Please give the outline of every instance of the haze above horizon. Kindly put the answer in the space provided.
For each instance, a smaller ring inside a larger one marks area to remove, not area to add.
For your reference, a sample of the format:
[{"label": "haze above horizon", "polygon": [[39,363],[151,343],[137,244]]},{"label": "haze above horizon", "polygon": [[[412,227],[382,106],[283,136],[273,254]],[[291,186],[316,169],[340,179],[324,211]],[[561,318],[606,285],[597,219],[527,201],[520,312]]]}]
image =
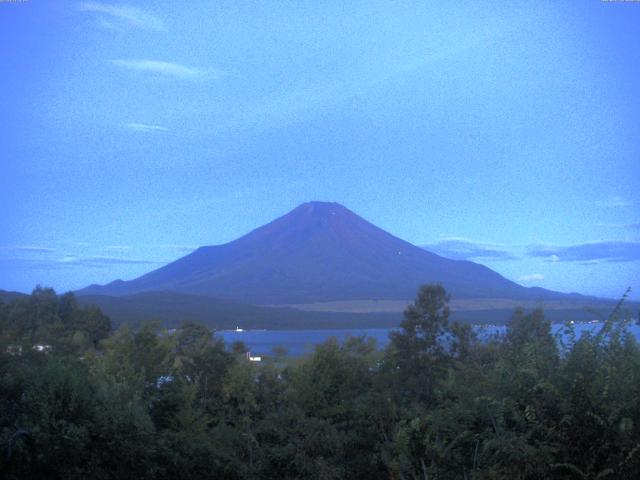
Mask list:
[{"label": "haze above horizon", "polygon": [[336,201],[393,235],[446,257],[476,261],[523,285],[616,298],[632,285],[631,299],[640,300],[640,81],[640,3],[586,1],[577,8],[568,4],[460,2],[346,5],[342,2],[298,2],[257,5],[253,2],[48,2],[0,3],[1,78],[0,181],[0,289],[30,291],[38,282],[61,291],[142,275],[201,246],[226,243],[310,200]]}]

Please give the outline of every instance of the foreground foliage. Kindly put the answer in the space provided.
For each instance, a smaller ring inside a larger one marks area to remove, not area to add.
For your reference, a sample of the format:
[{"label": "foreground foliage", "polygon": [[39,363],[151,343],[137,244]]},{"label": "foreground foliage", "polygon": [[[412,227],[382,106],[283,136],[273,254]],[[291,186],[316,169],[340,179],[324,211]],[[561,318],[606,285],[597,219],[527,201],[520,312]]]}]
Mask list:
[{"label": "foreground foliage", "polygon": [[469,326],[449,323],[448,298],[442,286],[423,286],[385,352],[361,337],[340,344],[333,340],[319,346],[310,357],[293,361],[282,357],[258,366],[246,361],[241,343],[229,348],[203,326],[187,323],[171,333],[152,322],[135,331],[125,327],[111,333],[108,319],[97,308],[79,308],[72,294],[57,296],[53,291],[37,288],[30,297],[0,305],[0,469],[4,478],[89,478],[342,479],[479,479],[623,479],[640,478],[640,350],[634,338],[626,332],[621,308],[617,308],[599,333],[576,338],[568,327],[566,343],[554,338],[541,310],[515,312],[504,336],[479,343]]}]

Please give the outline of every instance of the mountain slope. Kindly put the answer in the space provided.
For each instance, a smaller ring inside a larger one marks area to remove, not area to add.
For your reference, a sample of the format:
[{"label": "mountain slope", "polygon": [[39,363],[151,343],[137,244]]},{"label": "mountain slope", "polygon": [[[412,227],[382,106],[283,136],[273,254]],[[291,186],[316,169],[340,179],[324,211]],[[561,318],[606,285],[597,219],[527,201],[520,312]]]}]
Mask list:
[{"label": "mountain slope", "polygon": [[77,292],[81,294],[122,295],[153,291],[168,291],[219,298],[254,304],[279,304],[361,299],[412,299],[421,283],[441,282],[455,298],[510,298],[515,299],[558,298],[564,295],[540,289],[528,289],[508,280],[486,267],[469,261],[450,260],[419,248],[384,231],[337,203],[310,202],[232,242],[223,245],[201,247],[192,253],[169,264],[131,281],[116,281],[104,286],[93,285]]}]

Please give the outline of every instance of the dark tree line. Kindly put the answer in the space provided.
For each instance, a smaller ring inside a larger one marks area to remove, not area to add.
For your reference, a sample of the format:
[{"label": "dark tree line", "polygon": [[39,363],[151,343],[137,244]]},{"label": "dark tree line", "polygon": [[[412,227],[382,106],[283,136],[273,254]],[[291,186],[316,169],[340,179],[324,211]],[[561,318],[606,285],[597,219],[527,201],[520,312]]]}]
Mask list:
[{"label": "dark tree line", "polygon": [[600,332],[578,338],[568,329],[563,342],[553,336],[541,310],[515,312],[505,335],[479,342],[469,326],[449,322],[448,296],[440,285],[423,286],[386,350],[380,351],[366,338],[353,338],[342,344],[332,340],[318,346],[313,354],[301,359],[275,358],[258,366],[246,361],[241,344],[229,348],[205,327],[187,322],[171,333],[152,322],[135,331],[125,326],[112,333],[108,318],[95,308],[78,306],[72,294],[58,296],[51,290],[37,288],[30,297],[0,305],[0,469],[2,478],[103,479],[307,479],[629,479],[640,478],[640,348],[625,328],[621,308],[616,309]]}]

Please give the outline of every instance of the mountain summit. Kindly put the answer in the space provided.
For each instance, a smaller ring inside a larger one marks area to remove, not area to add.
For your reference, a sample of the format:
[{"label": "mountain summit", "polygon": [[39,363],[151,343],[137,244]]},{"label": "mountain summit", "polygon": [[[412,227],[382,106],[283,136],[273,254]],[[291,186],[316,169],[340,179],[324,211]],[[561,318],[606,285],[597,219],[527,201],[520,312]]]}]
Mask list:
[{"label": "mountain summit", "polygon": [[184,257],[131,281],[118,280],[104,286],[93,285],[81,290],[78,294],[123,295],[152,291],[170,291],[231,300],[254,304],[294,304],[346,300],[393,300],[413,298],[418,287],[423,283],[441,282],[455,298],[506,298],[515,299],[554,298],[561,294],[537,288],[525,288],[505,278],[486,267],[472,262],[447,259],[413,245],[382,230],[338,203],[310,202],[301,205],[285,215],[227,244],[201,247]]}]

